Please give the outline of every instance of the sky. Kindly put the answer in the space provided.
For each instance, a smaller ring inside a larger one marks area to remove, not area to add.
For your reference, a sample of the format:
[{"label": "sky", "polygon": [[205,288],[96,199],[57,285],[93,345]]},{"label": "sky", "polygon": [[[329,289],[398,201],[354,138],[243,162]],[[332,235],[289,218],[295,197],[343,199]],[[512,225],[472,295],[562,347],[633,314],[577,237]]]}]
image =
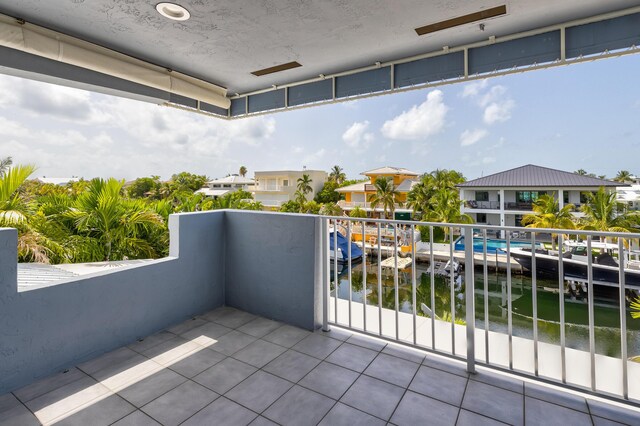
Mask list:
[{"label": "sky", "polygon": [[621,169],[640,175],[640,54],[419,90],[229,121],[157,105],[8,76],[0,74],[0,158],[12,156],[16,164],[34,164],[37,168],[35,176],[60,177],[114,177],[127,180],[144,176],[158,175],[165,179],[180,171],[188,171],[214,178],[237,172],[243,164],[252,176],[254,171],[302,168],[328,170],[335,165],[341,166],[349,178],[359,178],[361,172],[386,165],[407,168],[419,173],[445,168],[458,170],[471,179],[527,164],[533,164],[569,171],[580,169],[612,177]]}]

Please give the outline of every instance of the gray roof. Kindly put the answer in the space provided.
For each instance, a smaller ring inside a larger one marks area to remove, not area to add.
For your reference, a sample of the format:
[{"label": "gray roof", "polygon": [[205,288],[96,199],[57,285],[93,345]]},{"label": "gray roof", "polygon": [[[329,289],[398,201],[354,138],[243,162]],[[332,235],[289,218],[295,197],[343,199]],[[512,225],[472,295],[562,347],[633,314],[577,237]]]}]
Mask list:
[{"label": "gray roof", "polygon": [[494,174],[476,179],[457,185],[459,188],[478,187],[558,187],[598,187],[602,186],[609,187],[621,186],[619,182],[614,182],[592,177],[579,175],[575,173],[548,168],[529,164],[527,165]]}]

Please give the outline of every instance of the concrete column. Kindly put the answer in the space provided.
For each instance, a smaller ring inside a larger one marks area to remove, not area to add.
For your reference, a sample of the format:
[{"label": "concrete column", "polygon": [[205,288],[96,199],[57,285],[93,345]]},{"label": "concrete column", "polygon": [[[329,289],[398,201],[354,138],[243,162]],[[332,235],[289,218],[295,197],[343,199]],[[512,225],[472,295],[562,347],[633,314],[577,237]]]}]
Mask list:
[{"label": "concrete column", "polygon": [[464,202],[465,201],[464,194],[464,189],[460,189],[459,192],[459,197],[462,202],[460,204],[460,210],[461,214],[463,214],[465,213],[465,209]]},{"label": "concrete column", "polygon": [[558,197],[559,209],[562,209],[564,206],[564,190],[560,189],[558,191]]},{"label": "concrete column", "polygon": [[[499,191],[500,203],[500,226],[505,226],[505,193],[504,189],[500,189]],[[501,238],[506,238],[506,234],[504,230],[502,230],[501,233]]]}]

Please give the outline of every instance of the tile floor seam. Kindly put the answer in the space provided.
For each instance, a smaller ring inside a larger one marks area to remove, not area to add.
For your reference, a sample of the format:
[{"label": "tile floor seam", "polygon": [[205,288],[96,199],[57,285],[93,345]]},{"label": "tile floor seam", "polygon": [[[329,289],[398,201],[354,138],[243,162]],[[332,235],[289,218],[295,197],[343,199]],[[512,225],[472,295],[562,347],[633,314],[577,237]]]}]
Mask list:
[{"label": "tile floor seam", "polygon": [[470,412],[474,414],[478,415],[482,417],[487,418],[499,423],[509,425],[513,425],[510,423],[508,423],[501,420],[496,419],[485,414],[480,413],[469,408],[465,408],[461,406],[460,408]]},{"label": "tile floor seam", "polygon": [[[336,402],[332,408],[333,409],[337,403],[341,403],[363,413],[364,413],[379,419],[385,422],[389,422],[390,421],[381,418],[371,413],[369,413],[340,400],[344,397],[355,383],[357,382],[359,378],[363,376],[363,373],[355,372],[359,375],[355,379],[340,396],[336,401]],[[365,371],[375,360],[381,352],[379,352],[367,365],[363,371]],[[329,409],[323,418],[328,414],[330,410]],[[333,365],[338,365],[336,364],[330,363]],[[311,373],[310,371],[307,375]],[[303,377],[300,381],[304,379]],[[321,419],[319,423],[323,420]],[[346,368],[341,366],[339,367]]]},{"label": "tile floor seam", "polygon": [[[533,399],[540,401],[560,407],[572,410],[581,413],[587,414],[591,416],[589,413],[585,413],[584,411],[578,410],[572,407],[567,406],[562,404],[547,400],[535,396],[523,394],[524,398],[525,396],[525,402],[527,397]],[[584,404],[587,405],[588,408],[588,404]]]},{"label": "tile floor seam", "polygon": [[[243,408],[247,409],[249,408],[245,407],[238,403],[228,398],[226,398],[222,395],[218,394],[219,396],[215,399],[200,409],[198,410],[177,425],[181,425],[183,424],[196,415],[208,407],[212,404],[216,402],[221,398],[224,398],[233,403],[239,405]],[[255,411],[249,409],[252,413],[256,414],[256,417],[255,417],[250,421],[253,422],[257,418],[260,417],[260,414],[255,412]],[[159,423],[164,426],[164,424],[158,420],[149,415],[151,417]]]},{"label": "tile floor seam", "polygon": [[397,410],[405,396],[409,390],[409,387],[415,378],[419,370],[421,365],[418,365],[418,368],[417,368],[408,384],[404,389],[404,391],[402,395],[398,401],[388,420],[387,419],[388,423],[393,417],[393,416]]},{"label": "tile floor seam", "polygon": [[454,425],[458,425],[457,424],[459,420],[460,414],[462,410],[462,406],[469,382],[470,380],[468,376],[465,383],[465,387],[463,391],[461,401],[460,399],[460,404],[458,407],[458,412],[455,421]]},{"label": "tile floor seam", "polygon": [[[13,395],[19,403],[27,409],[29,413],[31,413],[38,422],[41,423],[34,412],[27,406],[25,402],[21,401],[15,394],[14,392],[9,392],[9,394]],[[30,399],[29,401],[25,401],[27,402],[31,401]],[[36,398],[32,398],[32,399],[36,399],[37,397]]]}]

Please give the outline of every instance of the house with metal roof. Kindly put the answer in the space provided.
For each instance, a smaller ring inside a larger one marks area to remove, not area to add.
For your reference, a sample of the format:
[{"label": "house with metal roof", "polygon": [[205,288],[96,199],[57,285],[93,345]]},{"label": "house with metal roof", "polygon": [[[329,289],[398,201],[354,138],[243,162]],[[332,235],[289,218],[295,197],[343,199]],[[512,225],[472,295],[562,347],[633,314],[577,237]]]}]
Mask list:
[{"label": "house with metal roof", "polygon": [[254,181],[253,179],[233,174],[226,177],[207,182],[207,186],[201,189],[196,191],[196,193],[201,193],[208,197],[217,198],[239,190],[250,191],[253,189]]},{"label": "house with metal roof", "polygon": [[457,185],[460,191],[460,198],[463,202],[461,206],[462,212],[470,215],[478,223],[505,226],[520,226],[523,216],[532,212],[533,203],[541,196],[546,194],[553,195],[558,201],[560,208],[567,204],[575,205],[574,215],[580,216],[579,207],[587,201],[587,194],[596,191],[601,187],[605,187],[609,191],[615,192],[620,183],[565,171],[530,164],[486,176]]},{"label": "house with metal roof", "polygon": [[398,199],[399,203],[395,207],[394,215],[396,219],[409,219],[412,211],[404,206],[408,192],[410,191],[414,184],[418,182],[419,173],[404,168],[386,166],[363,172],[360,174],[369,178],[369,182],[361,182],[337,189],[337,192],[345,195],[345,200],[341,200],[339,204],[342,209],[348,212],[358,207],[366,211],[369,217],[379,217],[383,210],[382,206],[378,206],[374,209],[371,205],[371,197],[376,193],[375,183],[377,179],[383,178],[392,180],[396,190],[400,193]]}]

